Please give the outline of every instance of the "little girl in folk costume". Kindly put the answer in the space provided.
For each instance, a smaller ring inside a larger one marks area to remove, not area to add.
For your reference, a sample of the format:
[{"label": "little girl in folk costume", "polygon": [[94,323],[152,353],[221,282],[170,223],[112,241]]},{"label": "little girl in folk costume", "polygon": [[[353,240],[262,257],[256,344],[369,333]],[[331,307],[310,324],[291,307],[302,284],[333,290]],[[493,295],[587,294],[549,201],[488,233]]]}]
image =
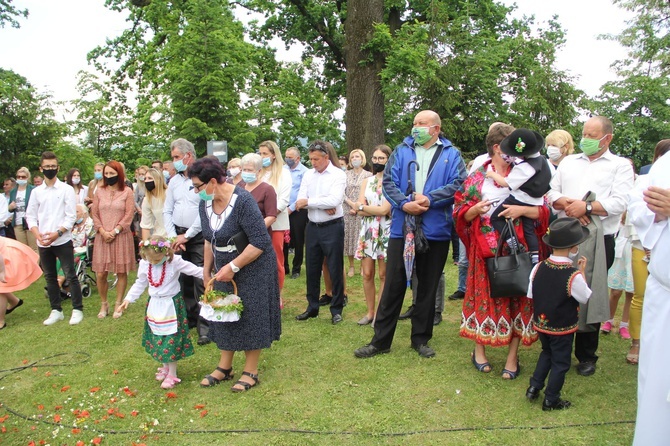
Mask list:
[{"label": "little girl in folk costume", "polygon": [[130,289],[120,307],[121,311],[125,311],[129,304],[137,301],[148,285],[150,298],[147,306],[142,343],[147,353],[162,364],[155,376],[157,381],[162,381],[161,387],[168,390],[181,381],[177,376],[177,361],[192,355],[194,351],[192,343],[189,337],[186,307],[180,291],[179,276],[183,274],[202,279],[203,269],[175,255],[170,242],[161,236],[152,236],[150,240],[140,241],[140,254],[142,258],[140,262],[136,281]]}]

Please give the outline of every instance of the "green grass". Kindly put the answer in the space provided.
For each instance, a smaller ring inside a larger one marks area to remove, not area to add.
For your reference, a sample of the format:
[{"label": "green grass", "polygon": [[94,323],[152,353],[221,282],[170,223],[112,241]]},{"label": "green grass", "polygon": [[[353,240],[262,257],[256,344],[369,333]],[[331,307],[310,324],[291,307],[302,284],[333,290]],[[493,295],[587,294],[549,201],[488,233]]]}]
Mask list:
[{"label": "green grass", "polygon": [[[305,276],[285,283],[282,339],[261,355],[260,373],[261,385],[244,394],[232,394],[227,383],[210,389],[199,388],[199,380],[217,364],[218,351],[214,345],[196,347],[196,354],[178,364],[181,383],[173,391],[176,397],[170,399],[153,377],[157,365],[139,345],[143,323],[144,299],[132,306],[122,319],[96,319],[100,301],[96,294],[85,300],[85,320],[77,327],[69,327],[70,302],[64,304],[66,320],[48,328],[42,325],[50,310],[43,293],[43,279],[19,294],[26,304],[7,318],[8,328],[0,332],[2,351],[0,358],[0,427],[0,445],[40,444],[71,445],[101,437],[103,444],[191,445],[216,444],[261,445],[339,444],[344,445],[541,444],[546,445],[631,444],[636,405],[636,368],[624,362],[629,343],[612,334],[601,339],[597,374],[587,379],[570,370],[562,393],[573,402],[573,408],[562,412],[542,412],[540,402],[530,403],[523,396],[539,352],[539,343],[520,351],[522,374],[516,381],[503,381],[500,375],[507,350],[490,348],[487,353],[495,371],[490,374],[477,373],[469,361],[473,343],[458,336],[461,302],[446,301],[445,321],[436,328],[430,345],[438,352],[434,359],[421,359],[409,346],[409,321],[400,321],[391,353],[366,360],[355,359],[353,350],[370,341],[373,329],[355,324],[365,311],[360,275],[348,280],[349,305],[344,310],[344,322],[332,327],[327,309],[320,318],[298,323],[293,317],[305,310]],[[457,267],[447,264],[447,295],[456,289]],[[243,356],[240,352],[233,363],[238,376],[242,369]],[[76,418],[75,410],[89,412],[88,417]]]}]

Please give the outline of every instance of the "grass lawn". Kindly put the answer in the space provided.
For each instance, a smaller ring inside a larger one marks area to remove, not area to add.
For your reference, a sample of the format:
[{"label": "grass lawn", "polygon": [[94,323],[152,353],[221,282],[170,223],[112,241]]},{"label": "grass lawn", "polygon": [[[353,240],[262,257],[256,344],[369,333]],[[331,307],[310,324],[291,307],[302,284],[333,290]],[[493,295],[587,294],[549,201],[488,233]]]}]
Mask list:
[{"label": "grass lawn", "polygon": [[[326,307],[318,318],[298,323],[293,317],[305,310],[305,275],[295,280],[287,279],[284,292],[283,328],[282,339],[261,355],[260,373],[261,385],[241,395],[230,392],[230,383],[207,389],[199,387],[200,379],[215,368],[219,354],[214,344],[196,348],[196,355],[178,363],[181,383],[170,392],[162,390],[153,378],[157,366],[140,345],[145,299],[139,300],[120,320],[96,318],[100,303],[97,294],[85,300],[85,320],[73,328],[67,322],[72,308],[68,300],[64,305],[66,320],[48,328],[42,325],[50,310],[43,293],[43,279],[19,294],[26,304],[7,318],[8,327],[0,332],[2,351],[0,358],[0,445],[54,444],[61,445],[89,444],[93,441],[113,445],[200,445],[204,444],[277,445],[337,444],[342,445],[426,445],[459,444],[626,445],[632,442],[636,405],[636,368],[624,362],[629,343],[613,334],[601,338],[597,373],[587,379],[570,370],[562,393],[574,406],[562,412],[543,412],[539,400],[531,404],[523,397],[540,349],[539,342],[520,351],[522,373],[516,381],[503,381],[500,376],[507,350],[488,349],[493,374],[478,373],[469,362],[473,343],[458,336],[461,302],[446,301],[445,321],[436,328],[430,345],[438,352],[434,359],[421,359],[409,346],[410,321],[400,321],[391,353],[364,360],[354,358],[353,350],[370,341],[373,329],[355,324],[366,313],[360,275],[348,280],[349,305],[344,310],[344,322],[333,327]],[[457,268],[450,263],[446,266],[447,296],[456,289]],[[234,362],[236,376],[242,371],[243,355],[239,353]]]}]

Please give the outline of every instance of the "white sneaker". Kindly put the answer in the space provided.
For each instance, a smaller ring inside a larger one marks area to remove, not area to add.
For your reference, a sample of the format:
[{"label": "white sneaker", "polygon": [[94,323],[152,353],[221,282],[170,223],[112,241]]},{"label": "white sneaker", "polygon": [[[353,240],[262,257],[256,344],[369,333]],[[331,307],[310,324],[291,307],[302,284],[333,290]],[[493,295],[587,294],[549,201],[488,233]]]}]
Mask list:
[{"label": "white sneaker", "polygon": [[70,320],[69,323],[71,325],[76,325],[80,323],[83,319],[83,312],[80,310],[74,309]]},{"label": "white sneaker", "polygon": [[55,323],[64,319],[64,316],[62,311],[54,310],[52,310],[49,317],[43,322],[44,325],[49,326],[55,324]]}]

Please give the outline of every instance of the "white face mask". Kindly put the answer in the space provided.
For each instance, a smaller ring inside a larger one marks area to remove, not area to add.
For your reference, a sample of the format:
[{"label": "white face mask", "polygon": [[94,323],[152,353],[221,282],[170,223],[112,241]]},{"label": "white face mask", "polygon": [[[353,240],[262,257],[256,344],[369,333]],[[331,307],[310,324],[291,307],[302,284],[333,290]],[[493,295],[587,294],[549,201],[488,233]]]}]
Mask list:
[{"label": "white face mask", "polygon": [[238,167],[233,167],[229,169],[231,177],[233,178],[237,177],[237,176],[241,171],[242,170]]},{"label": "white face mask", "polygon": [[579,255],[579,248],[577,248],[577,251],[573,252],[572,251],[568,252],[568,257],[573,260]]},{"label": "white face mask", "polygon": [[80,183],[80,178],[72,178],[72,183],[76,185]]},{"label": "white face mask", "polygon": [[547,154],[548,158],[552,161],[558,161],[563,155],[560,148],[552,145],[551,145],[547,147]]}]

